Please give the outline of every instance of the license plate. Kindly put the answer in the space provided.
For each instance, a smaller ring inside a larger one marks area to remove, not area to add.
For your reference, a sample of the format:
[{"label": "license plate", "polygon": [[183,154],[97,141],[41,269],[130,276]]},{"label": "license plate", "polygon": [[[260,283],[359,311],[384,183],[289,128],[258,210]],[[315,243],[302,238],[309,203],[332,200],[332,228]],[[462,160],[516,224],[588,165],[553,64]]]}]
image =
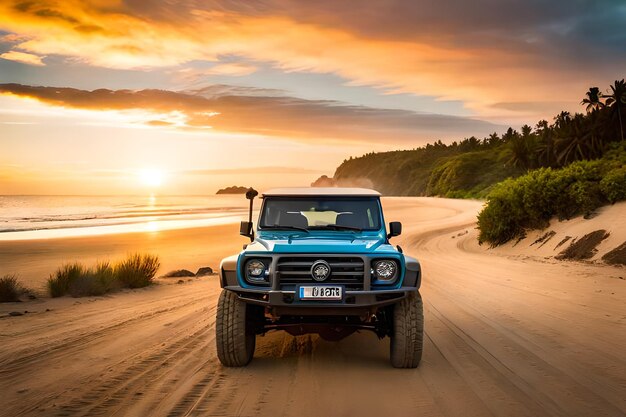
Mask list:
[{"label": "license plate", "polygon": [[342,300],[342,287],[338,286],[300,286],[299,289],[299,298],[302,300]]}]

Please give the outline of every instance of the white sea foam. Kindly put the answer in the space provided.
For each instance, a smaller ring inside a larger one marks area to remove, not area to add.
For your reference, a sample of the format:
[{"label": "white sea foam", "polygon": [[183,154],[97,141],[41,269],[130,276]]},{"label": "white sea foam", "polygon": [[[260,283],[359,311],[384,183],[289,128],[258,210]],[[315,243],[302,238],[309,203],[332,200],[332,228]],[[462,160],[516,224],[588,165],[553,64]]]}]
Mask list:
[{"label": "white sea foam", "polygon": [[242,196],[222,195],[218,196],[0,196],[0,241],[95,235],[164,230],[197,227],[234,222],[243,218],[246,214],[247,200]]}]

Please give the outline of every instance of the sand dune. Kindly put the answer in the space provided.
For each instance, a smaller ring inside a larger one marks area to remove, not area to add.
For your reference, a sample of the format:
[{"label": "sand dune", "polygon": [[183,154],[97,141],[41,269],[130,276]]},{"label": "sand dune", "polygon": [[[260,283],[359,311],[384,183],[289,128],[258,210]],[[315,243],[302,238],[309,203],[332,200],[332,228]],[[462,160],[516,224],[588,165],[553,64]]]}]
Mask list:
[{"label": "sand dune", "polygon": [[[384,201],[387,220],[402,220],[405,234],[396,240],[406,252],[421,259],[424,271],[423,297],[425,301],[426,335],[424,359],[417,370],[395,370],[388,365],[388,340],[379,341],[374,334],[358,333],[336,343],[324,341],[315,336],[292,337],[278,332],[258,338],[257,354],[249,368],[225,369],[218,364],[214,344],[214,314],[220,285],[210,277],[96,298],[45,300],[19,305],[36,312],[0,320],[0,390],[3,404],[0,415],[76,415],[187,416],[204,415],[278,416],[374,415],[407,416],[626,416],[626,285],[624,268],[591,263],[563,262],[476,247],[473,226],[480,202],[416,198],[391,198]],[[245,241],[225,226],[192,232],[191,236],[207,236],[206,251],[217,255],[240,246]],[[189,261],[192,245],[178,235],[182,260]],[[2,305],[0,313],[16,306]]]}]

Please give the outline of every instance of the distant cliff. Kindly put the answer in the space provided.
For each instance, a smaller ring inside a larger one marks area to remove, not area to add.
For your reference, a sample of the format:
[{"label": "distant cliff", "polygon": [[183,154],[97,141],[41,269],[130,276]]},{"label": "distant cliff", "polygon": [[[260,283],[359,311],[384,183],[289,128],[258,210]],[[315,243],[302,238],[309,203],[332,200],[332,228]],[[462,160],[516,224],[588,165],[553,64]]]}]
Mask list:
[{"label": "distant cliff", "polygon": [[248,191],[249,187],[239,186],[232,186],[230,187],[222,188],[216,192],[217,195],[224,194],[244,194]]}]

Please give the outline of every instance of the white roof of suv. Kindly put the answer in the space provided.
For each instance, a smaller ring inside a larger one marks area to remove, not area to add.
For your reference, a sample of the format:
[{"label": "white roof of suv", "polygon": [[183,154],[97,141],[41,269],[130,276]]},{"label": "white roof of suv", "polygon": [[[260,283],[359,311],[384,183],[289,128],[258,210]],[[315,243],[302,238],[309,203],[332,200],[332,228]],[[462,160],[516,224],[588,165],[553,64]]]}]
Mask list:
[{"label": "white roof of suv", "polygon": [[300,188],[281,188],[271,189],[262,193],[263,197],[270,196],[371,196],[380,196],[381,194],[374,190],[362,188],[325,187],[304,187]]}]

